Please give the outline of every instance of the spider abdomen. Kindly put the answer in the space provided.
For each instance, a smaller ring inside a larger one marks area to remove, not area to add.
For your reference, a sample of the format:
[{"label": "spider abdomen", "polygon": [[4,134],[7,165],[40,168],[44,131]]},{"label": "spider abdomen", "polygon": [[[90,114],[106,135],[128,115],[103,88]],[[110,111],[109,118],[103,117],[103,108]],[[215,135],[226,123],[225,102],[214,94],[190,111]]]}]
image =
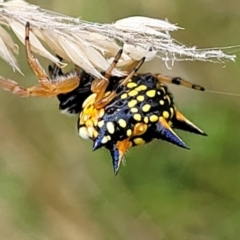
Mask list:
[{"label": "spider abdomen", "polygon": [[204,135],[205,133],[184,117],[181,113],[176,110],[172,95],[164,84],[160,83],[154,75],[150,74],[138,74],[131,79],[122,90],[105,108],[100,109],[96,109],[94,105],[95,95],[91,95],[85,102],[79,118],[78,126],[80,135],[87,136],[94,141],[93,149],[95,150],[103,146],[109,149],[113,158],[115,165],[114,170],[116,174],[118,170],[121,162],[121,158],[129,147],[141,145],[149,142],[155,139],[162,139],[184,148],[188,148],[186,144],[176,135],[172,128],[177,127],[184,130]]}]

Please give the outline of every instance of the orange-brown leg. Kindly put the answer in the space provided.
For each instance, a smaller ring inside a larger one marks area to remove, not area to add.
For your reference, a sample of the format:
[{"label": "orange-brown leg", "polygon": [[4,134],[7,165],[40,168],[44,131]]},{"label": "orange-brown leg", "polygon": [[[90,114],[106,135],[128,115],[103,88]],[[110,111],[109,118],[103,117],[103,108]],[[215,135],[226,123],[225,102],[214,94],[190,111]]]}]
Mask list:
[{"label": "orange-brown leg", "polygon": [[96,93],[97,95],[95,101],[96,103],[101,101],[103,98],[107,88],[109,84],[109,80],[111,76],[111,74],[113,70],[116,66],[122,54],[123,50],[124,49],[120,49],[115,57],[113,61],[105,73],[103,79],[95,79],[92,83],[91,88],[92,92]]},{"label": "orange-brown leg", "polygon": [[104,108],[108,103],[112,101],[121,90],[129,81],[136,73],[145,61],[145,57],[138,61],[136,65],[129,74],[118,86],[118,87],[107,96],[103,97],[100,101],[96,102],[95,100],[95,107],[98,109]]},{"label": "orange-brown leg", "polygon": [[41,66],[36,58],[34,58],[31,52],[30,45],[29,37],[30,25],[28,21],[25,30],[25,43],[27,58],[28,62],[34,73],[38,78],[40,85],[26,88],[20,86],[17,82],[10,79],[5,79],[0,76],[0,87],[11,92],[20,96],[37,96],[42,97],[55,96],[62,93],[66,93],[71,91],[78,87],[80,80],[77,75],[71,75],[57,79],[49,79],[44,70]]},{"label": "orange-brown leg", "polygon": [[51,87],[50,89],[47,87],[39,85],[40,86],[34,86],[26,88],[20,86],[17,82],[10,79],[5,79],[1,77],[0,78],[0,88],[2,88],[8,91],[10,91],[14,94],[25,97],[33,96],[36,97],[47,97],[56,96],[59,94],[63,93],[67,93],[75,89],[79,84],[79,78],[75,76],[76,77],[70,77],[62,81],[51,83]]},{"label": "orange-brown leg", "polygon": [[167,77],[166,77],[160,74],[155,74],[154,76],[156,77],[159,82],[169,83],[171,84],[180,85],[190,88],[201,91],[205,91],[204,87],[203,87],[199,85],[192,84],[192,83],[185,80],[179,77],[173,77],[175,78]]},{"label": "orange-brown leg", "polygon": [[40,90],[41,93],[44,94],[46,93],[47,96],[54,96],[60,93],[65,93],[71,91],[76,88],[79,84],[80,80],[78,76],[70,76],[63,79],[56,80],[58,79],[50,80],[49,78],[42,67],[39,63],[37,59],[33,56],[31,52],[31,48],[29,36],[30,32],[30,23],[28,22],[26,23],[25,32],[25,44],[27,59],[30,66],[34,73],[37,77],[41,86],[30,88],[36,90],[36,91]]},{"label": "orange-brown leg", "polygon": [[26,23],[25,32],[25,46],[27,58],[29,65],[34,73],[37,77],[39,79],[39,83],[44,86],[49,87],[50,83],[51,84],[49,79],[41,65],[39,63],[37,59],[32,55],[31,50],[29,35],[30,33],[30,23],[28,22]]}]

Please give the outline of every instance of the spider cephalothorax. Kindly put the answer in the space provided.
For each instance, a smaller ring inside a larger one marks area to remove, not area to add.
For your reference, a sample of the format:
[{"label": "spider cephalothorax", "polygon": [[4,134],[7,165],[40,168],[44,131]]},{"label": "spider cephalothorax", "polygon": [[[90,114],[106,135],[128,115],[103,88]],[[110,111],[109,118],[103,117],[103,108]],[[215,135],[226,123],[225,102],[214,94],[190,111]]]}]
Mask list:
[{"label": "spider cephalothorax", "polygon": [[145,58],[136,61],[130,69],[126,69],[127,73],[125,77],[112,76],[112,71],[116,66],[122,54],[122,50],[119,50],[114,60],[107,70],[103,74],[103,79],[98,79],[84,71],[75,71],[64,74],[61,69],[55,65],[49,67],[50,79],[36,59],[31,54],[29,38],[30,25],[27,22],[25,43],[28,62],[39,81],[39,85],[27,88],[21,87],[17,82],[0,78],[0,87],[13,92],[15,94],[22,96],[37,96],[41,97],[56,96],[60,102],[59,109],[66,113],[75,114],[79,114],[78,125],[79,135],[84,138],[89,138],[93,140],[93,149],[95,150],[101,147],[106,147],[111,152],[114,171],[116,175],[121,165],[123,157],[126,152],[130,147],[144,144],[155,139],[159,139],[167,141],[184,148],[188,148],[186,144],[180,139],[172,129],[176,128],[203,135],[207,135],[186,118],[176,109],[172,95],[168,90],[164,83],[171,83],[188,87],[201,91],[205,90],[201,86],[193,84],[180,78],[173,78],[165,77],[159,74],[137,74],[138,70],[144,62]]}]

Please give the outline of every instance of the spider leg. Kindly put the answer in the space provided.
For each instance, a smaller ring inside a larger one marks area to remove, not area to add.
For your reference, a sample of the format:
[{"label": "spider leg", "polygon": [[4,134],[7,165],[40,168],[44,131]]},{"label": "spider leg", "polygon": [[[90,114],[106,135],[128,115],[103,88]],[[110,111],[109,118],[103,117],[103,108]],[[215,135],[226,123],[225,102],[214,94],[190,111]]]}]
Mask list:
[{"label": "spider leg", "polygon": [[[57,79],[57,78],[51,81],[38,61],[32,54],[31,52],[31,48],[29,36],[30,32],[30,23],[28,22],[26,23],[25,34],[25,43],[27,58],[28,62],[34,73],[38,78],[40,86],[33,87],[25,89],[31,94],[28,96],[55,96],[62,93],[66,93],[71,91],[78,87],[80,80],[78,76],[72,74],[68,76],[64,76],[63,78]],[[62,71],[59,72],[62,73]]]},{"label": "spider leg", "polygon": [[136,65],[131,71],[127,77],[117,86],[117,88],[108,95],[104,97],[99,101],[97,103],[95,100],[95,107],[98,109],[103,108],[115,98],[116,96],[123,88],[129,81],[137,72],[144,62],[145,61],[145,57],[142,58],[142,59],[138,61]]},{"label": "spider leg", "polygon": [[[17,82],[10,79],[5,79],[0,76],[0,87],[13,93],[20,96],[34,96],[43,97],[56,96],[62,93],[67,93],[77,88],[80,82],[80,78],[77,75],[71,74],[64,76],[57,76],[53,79],[49,79],[44,70],[36,58],[35,59],[31,52],[29,37],[30,26],[29,22],[26,23],[25,34],[26,34],[25,39],[25,43],[27,58],[29,64],[35,75],[38,77],[39,85],[26,88],[20,86]],[[52,67],[48,69],[51,74],[57,74]]]},{"label": "spider leg", "polygon": [[5,79],[1,77],[0,78],[0,87],[4,89],[5,90],[10,91],[14,94],[24,97],[33,96],[45,96],[47,93],[47,89],[46,89],[41,86],[34,86],[26,88],[23,87],[19,85],[16,81],[9,79]]},{"label": "spider leg", "polygon": [[113,61],[105,73],[103,79],[95,79],[92,83],[91,87],[91,91],[97,94],[95,101],[95,103],[96,103],[100,102],[103,98],[107,88],[109,84],[109,80],[111,76],[111,74],[113,70],[116,66],[122,54],[123,50],[124,49],[120,49],[115,57]]},{"label": "spider leg", "polygon": [[48,87],[50,83],[49,79],[41,65],[39,63],[37,59],[32,55],[31,50],[29,35],[30,33],[30,23],[28,22],[26,23],[25,32],[25,46],[27,58],[29,65],[34,73],[37,77],[39,79],[39,83],[43,86],[44,86]]},{"label": "spider leg", "polygon": [[205,91],[205,88],[199,85],[192,84],[192,83],[185,80],[179,77],[173,77],[175,78],[167,77],[166,77],[160,74],[156,74],[154,75],[159,82],[169,83],[171,84],[180,85],[190,88],[200,91]]},{"label": "spider leg", "polygon": [[24,97],[30,97],[28,96],[35,97],[52,97],[62,93],[67,93],[75,89],[79,84],[79,78],[75,76],[71,77],[69,77],[63,81],[62,82],[60,81],[55,83],[51,83],[51,88],[44,87],[40,85],[25,88],[20,85],[15,81],[10,79],[5,79],[1,77],[0,78],[0,88],[2,88],[8,91],[10,91],[14,94]]}]

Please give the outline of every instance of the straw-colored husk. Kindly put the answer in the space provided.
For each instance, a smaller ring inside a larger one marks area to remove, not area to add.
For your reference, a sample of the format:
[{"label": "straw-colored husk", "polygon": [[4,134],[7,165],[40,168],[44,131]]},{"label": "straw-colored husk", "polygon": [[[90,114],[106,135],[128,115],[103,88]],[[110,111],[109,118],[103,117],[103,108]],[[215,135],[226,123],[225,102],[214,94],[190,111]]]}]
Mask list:
[{"label": "straw-colored husk", "polygon": [[[25,31],[25,24],[29,21],[31,25],[31,30],[30,39],[32,51],[56,63],[61,64],[55,54],[60,55],[65,60],[73,63],[90,73],[100,78],[101,76],[100,72],[106,70],[111,60],[116,54],[120,47],[124,48],[124,52],[118,65],[119,69],[115,69],[113,74],[118,75],[123,75],[122,70],[133,62],[145,56],[147,61],[157,57],[166,63],[167,66],[171,66],[176,61],[188,60],[195,61],[223,62],[227,60],[235,61],[235,55],[230,55],[224,52],[220,49],[198,49],[195,47],[187,47],[181,44],[171,37],[170,32],[181,29],[177,25],[161,20],[138,16],[122,19],[110,24],[101,24],[84,21],[80,19],[62,15],[51,11],[46,10],[21,0],[0,1],[0,23],[4,28],[0,26],[0,56],[16,70],[20,72],[15,56],[18,52],[18,46],[12,39],[8,32],[12,31],[24,45]],[[44,47],[42,43],[44,43],[48,48]]]}]

